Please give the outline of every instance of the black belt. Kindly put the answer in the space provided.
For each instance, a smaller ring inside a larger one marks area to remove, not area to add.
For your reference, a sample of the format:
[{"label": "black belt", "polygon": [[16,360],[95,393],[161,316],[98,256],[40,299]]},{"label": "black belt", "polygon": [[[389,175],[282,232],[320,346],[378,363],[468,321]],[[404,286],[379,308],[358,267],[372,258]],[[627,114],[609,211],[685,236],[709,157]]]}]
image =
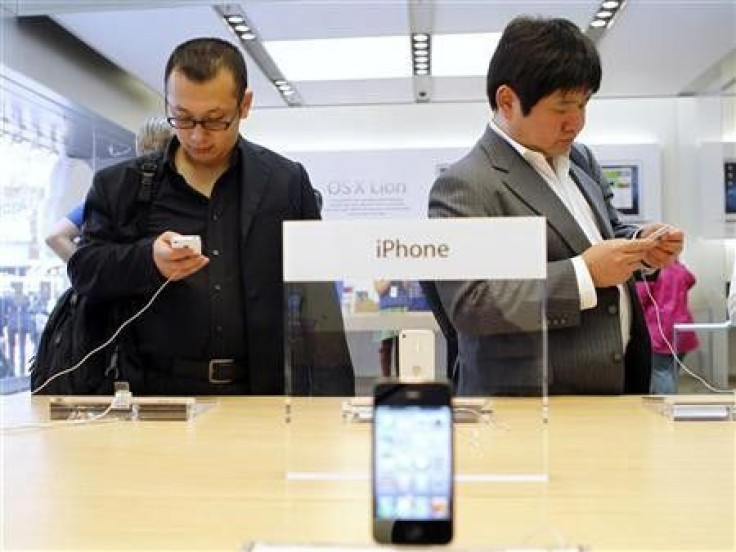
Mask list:
[{"label": "black belt", "polygon": [[227,384],[246,379],[247,373],[247,363],[240,359],[203,359],[205,360],[172,358],[163,363],[159,361],[163,359],[154,359],[153,364],[155,369],[162,369],[176,376],[206,381],[213,384]]}]

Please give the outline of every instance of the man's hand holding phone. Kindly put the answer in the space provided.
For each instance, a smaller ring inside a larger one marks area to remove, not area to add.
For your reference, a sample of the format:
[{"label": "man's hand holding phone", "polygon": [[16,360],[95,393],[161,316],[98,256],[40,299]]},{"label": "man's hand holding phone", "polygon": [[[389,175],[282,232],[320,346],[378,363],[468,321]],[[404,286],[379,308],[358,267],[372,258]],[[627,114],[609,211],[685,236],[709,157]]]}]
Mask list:
[{"label": "man's hand holding phone", "polygon": [[156,266],[163,277],[172,279],[176,281],[183,279],[200,270],[209,263],[209,259],[201,253],[201,241],[170,231],[166,231],[156,238],[153,244],[153,256]]},{"label": "man's hand holding phone", "polygon": [[600,242],[590,247],[582,254],[582,258],[586,265],[596,288],[602,288],[614,286],[622,283],[631,278],[634,272],[642,267],[642,262],[653,248],[656,247],[656,242],[639,239],[632,240],[626,239],[608,239]]},{"label": "man's hand holding phone", "polygon": [[683,249],[684,241],[684,235],[681,230],[670,225],[661,223],[653,223],[643,227],[639,237],[640,241],[647,241],[653,244],[653,247],[647,252],[643,259],[647,266],[654,268],[662,268],[673,262],[679,255]]}]

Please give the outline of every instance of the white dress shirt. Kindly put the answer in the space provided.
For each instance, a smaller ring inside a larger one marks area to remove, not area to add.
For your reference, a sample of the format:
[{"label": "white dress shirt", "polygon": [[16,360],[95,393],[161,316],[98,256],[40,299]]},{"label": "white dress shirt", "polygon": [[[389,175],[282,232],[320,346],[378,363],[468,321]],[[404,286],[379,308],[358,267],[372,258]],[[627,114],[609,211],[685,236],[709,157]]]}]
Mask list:
[{"label": "white dress shirt", "polygon": [[[535,170],[564,204],[592,245],[604,241],[596,222],[592,209],[579,188],[570,175],[570,162],[569,155],[563,155],[552,158],[552,167],[543,154],[529,149],[517,142],[502,130],[493,120],[489,122],[491,129],[506,140]],[[594,308],[597,304],[597,296],[596,289],[586,264],[581,255],[571,258],[575,273],[580,297],[580,310]],[[619,283],[619,313],[624,351],[630,338],[631,318],[630,296],[625,285]]]}]

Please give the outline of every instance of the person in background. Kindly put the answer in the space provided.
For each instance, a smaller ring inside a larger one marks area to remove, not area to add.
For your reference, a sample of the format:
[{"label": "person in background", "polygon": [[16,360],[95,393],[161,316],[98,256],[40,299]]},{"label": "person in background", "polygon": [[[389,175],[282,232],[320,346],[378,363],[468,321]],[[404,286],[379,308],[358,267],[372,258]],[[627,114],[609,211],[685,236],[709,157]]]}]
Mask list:
[{"label": "person in background", "polygon": [[55,222],[45,240],[46,244],[53,250],[56,255],[66,263],[72,255],[77,250],[77,241],[81,235],[83,222],[84,210],[84,203],[80,203],[75,208],[62,218]]},{"label": "person in background", "polygon": [[688,292],[696,284],[696,277],[682,263],[677,261],[659,271],[657,279],[639,281],[635,284],[644,313],[652,345],[652,372],[650,394],[670,394],[677,393],[679,380],[679,367],[674,354],[681,363],[687,353],[697,349],[699,342],[697,335],[690,331],[678,332],[676,341],[674,341],[674,323],[693,323],[693,318],[688,305]]},{"label": "person in background", "polygon": [[165,151],[168,144],[174,133],[166,118],[154,116],[147,119],[140,127],[136,135],[136,152],[138,156],[142,156]]},{"label": "person in background", "polygon": [[0,290],[0,378],[11,377],[14,375],[14,369],[12,363],[6,358],[6,345],[5,328],[7,323],[6,310],[6,305],[10,299],[4,291]]},{"label": "person in background", "polygon": [[[11,282],[12,292],[6,299],[4,307],[4,314],[7,327],[8,345],[8,360],[15,368],[15,375],[22,376],[26,374],[26,364],[27,342],[29,337],[34,348],[38,339],[38,335],[31,307],[32,302],[30,297],[24,290],[23,281]],[[16,349],[18,353],[16,362]]]},{"label": "person in background", "polygon": [[[66,263],[77,248],[77,241],[81,235],[84,215],[84,203],[81,203],[54,224],[45,240],[46,244]],[[145,121],[136,134],[136,152],[138,156],[144,155],[164,150],[172,134],[172,130],[166,119],[159,117],[151,117]]]},{"label": "person in background", "polygon": [[[611,201],[613,195],[591,151],[574,140],[584,127],[587,103],[600,86],[602,71],[596,45],[572,22],[562,19],[523,17],[515,18],[505,29],[490,62],[487,77],[487,92],[493,115],[483,135],[470,152],[439,175],[430,192],[429,214],[431,218],[534,216],[546,217],[547,277],[543,291],[530,282],[500,281],[435,282],[439,297],[458,334],[459,353],[454,376],[459,395],[509,394],[533,394],[541,392],[541,328],[548,327],[549,392],[555,394],[600,394],[647,393],[650,385],[651,350],[648,335],[631,275],[644,266],[660,268],[670,264],[683,249],[683,232],[671,227],[661,239],[646,239],[665,224],[655,223],[639,226],[622,222]],[[538,307],[541,303],[547,306],[543,314]]]}]

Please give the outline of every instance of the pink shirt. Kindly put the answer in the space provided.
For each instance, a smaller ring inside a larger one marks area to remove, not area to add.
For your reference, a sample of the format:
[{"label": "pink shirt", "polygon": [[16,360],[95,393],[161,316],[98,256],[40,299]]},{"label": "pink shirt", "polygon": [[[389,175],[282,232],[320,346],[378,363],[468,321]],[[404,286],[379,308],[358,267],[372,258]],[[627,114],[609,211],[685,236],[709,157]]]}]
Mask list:
[{"label": "pink shirt", "polygon": [[663,339],[658,326],[655,307],[645,287],[647,284],[652,296],[659,307],[660,319],[665,336],[678,353],[687,353],[697,348],[699,344],[697,335],[693,332],[678,332],[677,344],[673,342],[673,324],[678,323],[686,323],[693,322],[693,318],[688,306],[687,298],[689,289],[696,283],[695,277],[680,261],[676,261],[669,266],[661,270],[656,281],[640,282],[636,283],[638,295],[642,305],[652,344],[652,351],[661,354],[671,354],[671,351]]}]

